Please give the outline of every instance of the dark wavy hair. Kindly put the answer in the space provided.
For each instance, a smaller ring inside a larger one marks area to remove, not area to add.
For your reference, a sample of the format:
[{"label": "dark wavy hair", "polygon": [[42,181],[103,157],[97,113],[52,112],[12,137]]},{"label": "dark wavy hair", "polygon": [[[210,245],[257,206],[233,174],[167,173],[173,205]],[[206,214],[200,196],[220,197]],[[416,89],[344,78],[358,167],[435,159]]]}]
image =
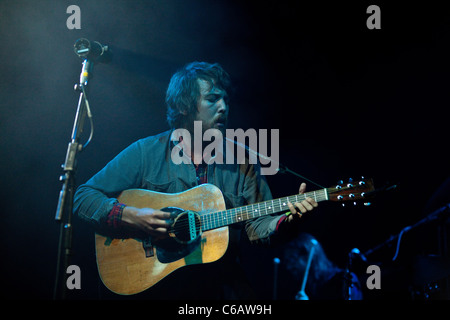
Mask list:
[{"label": "dark wavy hair", "polygon": [[230,97],[231,91],[231,80],[229,75],[218,63],[196,62],[198,61],[187,64],[173,75],[171,79],[166,93],[167,117],[167,122],[171,128],[183,127],[189,121],[193,119],[197,112],[197,104],[200,93],[199,85],[196,79],[201,79],[209,82],[211,86],[215,86],[227,92]]}]

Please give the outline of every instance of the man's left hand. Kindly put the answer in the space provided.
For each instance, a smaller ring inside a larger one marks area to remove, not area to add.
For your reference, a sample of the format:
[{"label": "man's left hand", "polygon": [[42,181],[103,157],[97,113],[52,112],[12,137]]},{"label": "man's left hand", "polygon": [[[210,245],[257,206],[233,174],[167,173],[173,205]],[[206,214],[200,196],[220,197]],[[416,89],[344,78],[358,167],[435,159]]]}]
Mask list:
[{"label": "man's left hand", "polygon": [[[289,201],[288,204],[291,214],[290,213],[286,221],[290,222],[299,218],[304,214],[311,211],[315,208],[318,207],[318,203],[313,199],[309,197],[306,198],[306,199],[300,202],[296,202],[293,204]],[[306,183],[302,183],[300,186],[299,190],[299,194],[304,194],[306,190]]]}]

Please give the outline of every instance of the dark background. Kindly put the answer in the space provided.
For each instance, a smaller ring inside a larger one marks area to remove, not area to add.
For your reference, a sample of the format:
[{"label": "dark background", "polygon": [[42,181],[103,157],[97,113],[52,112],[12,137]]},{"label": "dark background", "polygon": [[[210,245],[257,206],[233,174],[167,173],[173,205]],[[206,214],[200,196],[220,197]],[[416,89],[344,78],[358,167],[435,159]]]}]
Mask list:
[{"label": "dark background", "polygon": [[[95,129],[93,141],[78,157],[77,184],[84,182],[123,149],[137,139],[166,130],[164,96],[171,75],[185,63],[196,60],[221,63],[232,76],[237,89],[230,111],[230,128],[280,129],[280,161],[291,169],[324,186],[334,186],[340,179],[372,177],[377,187],[396,183],[397,190],[379,196],[370,207],[343,207],[334,203],[323,203],[317,211],[304,219],[302,230],[313,234],[322,244],[330,259],[345,268],[348,253],[354,246],[364,252],[377,246],[406,226],[414,224],[429,214],[428,202],[449,176],[448,157],[448,129],[450,17],[447,8],[428,2],[421,4],[359,1],[334,3],[296,4],[292,1],[80,1],[4,1],[0,1],[0,110],[1,244],[2,294],[9,298],[51,299],[55,274],[59,227],[54,218],[61,184],[59,177],[73,126],[78,96],[72,89],[79,78],[82,62],[73,52],[74,41],[82,36],[109,45],[114,55],[112,63],[95,65],[89,88],[89,99],[94,118]],[[440,254],[442,239],[437,225],[432,224],[406,234],[402,238],[398,262],[390,263],[396,248],[382,248],[373,259],[383,264],[382,290],[367,293],[368,298],[410,298],[412,260],[419,255]],[[92,234],[76,219],[74,226],[73,260],[82,270],[82,289],[72,294],[72,298],[93,299],[97,297],[97,277]],[[279,250],[255,248],[243,261],[262,298],[272,298],[272,260]],[[268,178],[275,197],[296,193],[302,180],[294,176],[277,174]],[[366,9],[372,3],[381,7],[381,30],[368,30]],[[73,3],[81,8],[81,30],[68,30],[66,8]],[[308,184],[308,191],[317,188]]]}]

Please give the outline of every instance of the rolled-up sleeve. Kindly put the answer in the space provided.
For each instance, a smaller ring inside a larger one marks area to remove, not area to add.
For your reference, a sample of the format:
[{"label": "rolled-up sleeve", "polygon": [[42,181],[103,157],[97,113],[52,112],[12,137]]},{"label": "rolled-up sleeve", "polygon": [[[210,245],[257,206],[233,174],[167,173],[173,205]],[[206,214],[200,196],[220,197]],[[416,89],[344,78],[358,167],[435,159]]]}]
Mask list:
[{"label": "rolled-up sleeve", "polygon": [[97,229],[106,227],[106,220],[108,215],[118,201],[117,196],[124,190],[132,188],[137,188],[141,185],[140,169],[142,161],[141,149],[138,143],[134,143],[119,154],[112,160],[107,165],[84,184],[79,186],[74,196],[74,206],[73,213]]}]

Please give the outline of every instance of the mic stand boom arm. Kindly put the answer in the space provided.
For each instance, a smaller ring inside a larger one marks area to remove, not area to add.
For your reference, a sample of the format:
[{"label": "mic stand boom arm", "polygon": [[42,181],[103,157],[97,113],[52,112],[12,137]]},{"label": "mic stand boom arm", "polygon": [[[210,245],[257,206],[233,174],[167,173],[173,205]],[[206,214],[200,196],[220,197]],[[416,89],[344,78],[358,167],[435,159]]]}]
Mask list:
[{"label": "mic stand boom arm", "polygon": [[256,156],[264,159],[270,162],[276,162],[278,165],[278,172],[285,174],[285,173],[289,173],[300,178],[305,180],[319,187],[320,188],[324,189],[324,187],[318,184],[313,181],[308,179],[305,177],[291,170],[284,165],[279,162],[272,159],[271,158],[260,153],[239,142],[233,140],[226,137],[225,139],[230,142],[235,144],[240,147],[245,149],[250,153],[251,153]]},{"label": "mic stand boom arm", "polygon": [[368,256],[386,246],[390,246],[393,241],[397,239],[396,252],[392,260],[393,262],[397,258],[399,249],[400,243],[401,238],[404,233],[412,230],[418,227],[437,220],[441,219],[450,213],[450,203],[441,207],[433,212],[429,214],[419,221],[413,225],[404,227],[398,234],[392,236],[382,243],[364,253],[364,256]]}]

